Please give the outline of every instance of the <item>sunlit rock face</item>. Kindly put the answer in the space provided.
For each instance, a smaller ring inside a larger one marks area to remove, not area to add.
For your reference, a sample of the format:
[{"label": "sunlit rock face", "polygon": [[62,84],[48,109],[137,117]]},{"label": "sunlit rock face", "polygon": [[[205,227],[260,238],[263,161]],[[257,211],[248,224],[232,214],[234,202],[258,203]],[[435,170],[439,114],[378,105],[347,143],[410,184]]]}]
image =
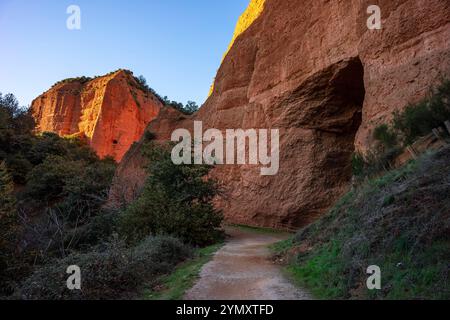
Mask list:
[{"label": "sunlit rock face", "polygon": [[[224,187],[225,197],[216,200],[216,205],[224,211],[227,220],[231,222],[270,227],[301,226],[309,223],[325,213],[349,187],[351,176],[350,158],[356,147],[365,152],[372,144],[372,132],[377,125],[390,119],[392,113],[423,97],[431,86],[435,85],[443,75],[450,75],[450,2],[446,0],[415,1],[411,0],[377,0],[381,10],[382,30],[368,30],[367,25],[367,9],[373,2],[362,0],[266,0],[259,15],[234,41],[217,74],[212,94],[198,113],[190,119],[178,120],[163,114],[158,119],[159,123],[169,123],[171,128],[184,127],[191,129],[193,120],[203,121],[204,130],[211,128],[221,129],[280,128],[280,170],[276,176],[260,176],[260,167],[251,165],[217,166],[212,173]],[[138,147],[122,162],[118,177],[129,165],[138,163],[132,158],[139,157]],[[150,129],[158,135],[158,126]]]},{"label": "sunlit rock face", "polygon": [[154,95],[146,91],[142,90],[130,72],[123,70],[118,71],[89,81],[77,79],[60,83],[33,101],[32,106],[32,113],[36,123],[36,132],[54,132],[61,136],[67,136],[76,135],[86,139],[100,157],[112,156],[116,161],[120,161],[133,143],[140,139],[147,125],[159,114],[162,104]]},{"label": "sunlit rock face", "polygon": [[[251,0],[248,6],[244,12],[239,18],[234,31],[233,36],[225,53],[224,54],[223,58],[225,58],[229,51],[232,47],[236,39],[251,26],[256,19],[260,17],[264,9],[264,5],[266,0]],[[214,88],[214,82],[210,88],[209,96],[213,92]]]}]

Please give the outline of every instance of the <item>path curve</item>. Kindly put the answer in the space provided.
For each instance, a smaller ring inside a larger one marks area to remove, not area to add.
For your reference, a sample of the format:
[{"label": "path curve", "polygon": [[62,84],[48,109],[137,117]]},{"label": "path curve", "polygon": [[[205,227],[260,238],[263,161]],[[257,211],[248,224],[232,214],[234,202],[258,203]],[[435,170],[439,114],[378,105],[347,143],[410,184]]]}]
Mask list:
[{"label": "path curve", "polygon": [[283,275],[281,269],[270,260],[270,251],[268,246],[286,238],[287,236],[273,233],[266,233],[238,228],[227,228],[227,233],[230,237],[226,244],[216,253],[212,261],[208,263],[202,268],[199,281],[185,295],[185,300],[304,300],[311,299],[309,295],[289,282]]}]

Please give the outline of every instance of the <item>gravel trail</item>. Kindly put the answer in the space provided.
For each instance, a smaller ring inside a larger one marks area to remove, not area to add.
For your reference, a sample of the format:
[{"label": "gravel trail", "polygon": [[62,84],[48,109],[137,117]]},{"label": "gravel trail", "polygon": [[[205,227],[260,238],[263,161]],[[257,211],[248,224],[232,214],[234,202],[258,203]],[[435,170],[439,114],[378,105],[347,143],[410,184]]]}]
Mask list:
[{"label": "gravel trail", "polygon": [[273,233],[266,233],[238,228],[227,228],[227,233],[230,237],[226,243],[215,255],[212,261],[206,264],[201,271],[199,280],[185,295],[185,300],[303,300],[310,299],[309,295],[289,282],[283,275],[280,267],[270,260],[270,245],[286,238],[287,236]]}]

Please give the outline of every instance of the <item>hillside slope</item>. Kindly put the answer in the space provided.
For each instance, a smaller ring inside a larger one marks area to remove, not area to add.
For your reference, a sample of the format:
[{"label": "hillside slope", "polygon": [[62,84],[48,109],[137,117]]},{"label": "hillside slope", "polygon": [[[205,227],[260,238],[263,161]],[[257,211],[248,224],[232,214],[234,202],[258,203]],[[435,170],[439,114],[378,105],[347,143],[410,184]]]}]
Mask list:
[{"label": "hillside slope", "polygon": [[[357,299],[375,298],[380,299],[450,299],[450,293],[450,146],[436,153],[426,155],[400,169],[392,171],[381,177],[370,181],[346,194],[329,213],[315,223],[299,232],[293,240],[277,245],[281,252],[280,256],[290,261],[289,269],[300,284],[307,287],[318,298],[346,299],[350,298]],[[369,291],[366,286],[366,269],[372,265],[380,266],[381,272],[381,290]]]}]

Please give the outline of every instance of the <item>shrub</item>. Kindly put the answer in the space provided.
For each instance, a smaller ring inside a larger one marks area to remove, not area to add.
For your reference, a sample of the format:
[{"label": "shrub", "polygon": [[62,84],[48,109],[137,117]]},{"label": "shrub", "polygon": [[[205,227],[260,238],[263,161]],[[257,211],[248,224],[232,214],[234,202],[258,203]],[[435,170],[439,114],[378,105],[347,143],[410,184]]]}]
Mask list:
[{"label": "shrub", "polygon": [[[29,179],[22,196],[21,209],[23,216],[28,218],[25,224],[25,235],[27,239],[27,251],[39,251],[39,262],[44,261],[49,257],[63,257],[72,251],[78,249],[86,250],[100,241],[107,239],[115,228],[114,219],[110,218],[113,213],[105,213],[101,209],[108,196],[108,192],[115,170],[115,163],[108,159],[89,164],[83,161],[72,161],[66,157],[54,156],[48,156],[43,163],[35,167],[29,175]],[[34,219],[30,221],[29,217],[35,215],[39,212],[39,219]]]},{"label": "shrub", "polygon": [[150,131],[145,131],[145,141],[149,142],[153,140],[156,140],[157,137],[156,134]]},{"label": "shrub", "polygon": [[[54,205],[58,205],[65,211],[69,211],[75,208],[79,209],[80,212],[95,211],[104,203],[115,171],[115,162],[110,159],[100,160],[95,157],[96,161],[89,162],[83,159],[85,155],[79,156],[74,156],[74,152],[68,152],[68,156],[62,156],[50,155],[40,164],[34,167],[27,176],[27,184],[24,193],[24,199],[38,202],[42,204],[51,203]],[[73,219],[79,218],[78,216]]]},{"label": "shrub", "polygon": [[392,132],[388,125],[384,124],[382,124],[375,129],[374,134],[374,138],[382,143],[383,146],[388,149],[393,147],[397,144],[396,133]]},{"label": "shrub", "polygon": [[434,119],[433,115],[429,107],[428,101],[424,100],[422,102],[412,105],[407,106],[403,112],[394,114],[394,128],[401,132],[404,137],[404,144],[407,145],[413,143],[416,138],[423,136],[431,132],[433,128],[436,128],[440,123]]},{"label": "shrub", "polygon": [[11,273],[14,271],[15,265],[15,249],[17,241],[18,227],[18,219],[16,211],[16,201],[13,192],[13,185],[12,178],[7,169],[5,162],[0,162],[0,296],[8,292],[10,288]]},{"label": "shrub", "polygon": [[52,87],[53,88],[61,84],[66,84],[71,83],[78,82],[83,85],[84,84],[96,78],[84,77],[86,76],[80,76],[82,77],[77,77],[64,79],[59,81],[55,83]]},{"label": "shrub", "polygon": [[353,175],[358,177],[363,176],[366,163],[363,155],[359,153],[354,153],[352,156],[352,169]]},{"label": "shrub", "polygon": [[393,126],[404,138],[403,144],[406,145],[411,144],[416,139],[429,133],[435,128],[442,125],[445,121],[450,120],[450,80],[444,80],[436,89],[432,90],[431,94],[418,103],[407,106],[405,110],[394,114]]},{"label": "shrub", "polygon": [[21,152],[17,154],[11,154],[6,156],[5,159],[6,162],[11,171],[13,180],[15,183],[23,185],[26,184],[27,177],[30,171],[32,170],[33,166],[30,162]]},{"label": "shrub", "polygon": [[120,223],[121,234],[132,242],[137,241],[149,235],[166,234],[171,234],[187,242],[197,245],[203,245],[211,243],[217,240],[221,234],[219,230],[223,218],[222,214],[213,207],[212,200],[218,193],[218,187],[215,180],[205,178],[212,167],[207,166],[189,165],[176,165],[172,163],[168,146],[160,146],[150,141],[144,148],[144,153],[149,159],[148,171],[149,175],[142,194],[123,214]]},{"label": "shrub", "polygon": [[432,90],[427,97],[415,104],[408,105],[402,112],[395,112],[393,120],[391,124],[382,124],[375,128],[373,138],[379,142],[366,155],[355,155],[352,160],[354,176],[358,177],[370,177],[390,169],[394,160],[403,151],[405,147],[413,143],[417,138],[429,134],[433,129],[444,125],[445,121],[450,120],[450,80],[444,80],[436,89]]},{"label": "shrub", "polygon": [[84,170],[84,163],[81,162],[69,161],[65,158],[60,156],[50,156],[45,159],[43,163],[34,167],[28,176],[25,197],[31,199],[41,202],[48,203],[57,199],[63,196],[63,192],[69,179],[78,175]]},{"label": "shrub", "polygon": [[[109,299],[119,299],[134,291],[146,281],[155,281],[157,276],[170,272],[176,264],[191,256],[191,249],[174,238],[166,237],[145,238],[137,247],[127,248],[124,243],[116,239],[104,247],[85,254],[75,254],[63,259],[57,260],[38,269],[22,284],[20,291],[20,297],[24,299],[35,299],[54,300],[58,299],[73,300],[81,299],[86,300]],[[66,270],[69,265],[78,265],[81,270],[81,280],[82,290],[71,291],[67,289],[66,282],[67,277]]]}]

